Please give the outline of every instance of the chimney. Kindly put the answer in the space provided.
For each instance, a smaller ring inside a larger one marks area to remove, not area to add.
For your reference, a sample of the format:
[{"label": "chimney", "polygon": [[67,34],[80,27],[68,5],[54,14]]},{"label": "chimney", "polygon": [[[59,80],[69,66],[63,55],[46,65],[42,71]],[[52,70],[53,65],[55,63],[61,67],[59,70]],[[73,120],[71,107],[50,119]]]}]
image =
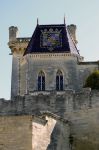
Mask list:
[{"label": "chimney", "polygon": [[12,26],[10,27],[9,28],[9,42],[14,41],[16,40],[18,28],[13,26]]},{"label": "chimney", "polygon": [[68,31],[72,38],[76,45],[78,42],[76,38],[76,29],[77,29],[76,25],[72,24],[67,26]]}]

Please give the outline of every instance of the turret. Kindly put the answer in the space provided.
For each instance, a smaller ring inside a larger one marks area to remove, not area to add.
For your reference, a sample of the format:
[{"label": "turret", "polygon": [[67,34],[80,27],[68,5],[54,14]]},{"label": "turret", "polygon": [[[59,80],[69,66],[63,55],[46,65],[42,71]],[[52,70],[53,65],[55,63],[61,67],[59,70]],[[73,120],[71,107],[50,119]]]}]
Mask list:
[{"label": "turret", "polygon": [[18,28],[16,27],[12,26],[10,27],[9,28],[9,42],[15,41],[16,40]]},{"label": "turret", "polygon": [[76,38],[76,27],[77,29],[76,25],[72,24],[70,25],[68,25],[67,28],[70,34],[73,39],[73,40],[75,43],[76,45],[78,42]]}]

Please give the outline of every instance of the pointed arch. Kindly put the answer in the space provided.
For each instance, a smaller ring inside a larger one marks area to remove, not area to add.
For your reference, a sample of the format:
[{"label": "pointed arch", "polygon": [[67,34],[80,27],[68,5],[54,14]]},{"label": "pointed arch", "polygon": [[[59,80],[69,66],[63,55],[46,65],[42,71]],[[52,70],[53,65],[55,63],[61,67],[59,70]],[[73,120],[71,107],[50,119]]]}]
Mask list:
[{"label": "pointed arch", "polygon": [[58,91],[62,91],[63,89],[63,74],[61,70],[58,70],[56,74],[56,90]]},{"label": "pointed arch", "polygon": [[40,71],[38,75],[38,91],[45,91],[45,73],[42,71]]}]

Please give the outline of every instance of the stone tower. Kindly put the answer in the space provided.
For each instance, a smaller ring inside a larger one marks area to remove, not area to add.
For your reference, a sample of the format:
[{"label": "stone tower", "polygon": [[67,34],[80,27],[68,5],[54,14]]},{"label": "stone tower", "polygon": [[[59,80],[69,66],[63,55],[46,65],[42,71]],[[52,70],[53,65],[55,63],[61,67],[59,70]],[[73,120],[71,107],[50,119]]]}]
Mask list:
[{"label": "stone tower", "polygon": [[31,38],[17,38],[17,36],[18,28],[13,26],[12,26],[10,27],[9,28],[9,40],[8,44],[10,49],[11,49],[12,59],[12,72],[11,87],[11,98],[13,98],[13,96],[20,95],[20,72],[21,68],[20,63],[23,57],[24,52],[27,46],[30,39]]}]

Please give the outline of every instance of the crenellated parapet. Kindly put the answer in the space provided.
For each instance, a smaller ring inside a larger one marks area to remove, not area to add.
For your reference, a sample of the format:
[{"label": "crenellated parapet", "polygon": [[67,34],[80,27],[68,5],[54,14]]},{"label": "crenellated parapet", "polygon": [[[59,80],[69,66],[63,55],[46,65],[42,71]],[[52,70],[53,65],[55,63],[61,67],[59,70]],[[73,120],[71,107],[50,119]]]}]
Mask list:
[{"label": "crenellated parapet", "polygon": [[11,54],[15,53],[18,54],[23,54],[27,47],[30,40],[30,38],[17,38],[15,39],[17,40],[8,42],[8,45],[11,50]]},{"label": "crenellated parapet", "polygon": [[86,88],[79,92],[76,92],[72,90],[68,90],[63,93],[63,92],[58,93],[54,91],[52,92],[36,92],[32,94],[26,95],[22,97],[23,96],[17,96],[12,100],[8,100],[0,99],[0,115],[13,115],[20,114],[18,115],[27,114],[32,114],[30,115],[37,114],[42,112],[46,112],[48,111],[57,115],[65,117],[64,116],[64,114],[72,113],[73,112],[77,112],[80,110],[86,110],[86,111],[91,109],[98,108],[99,106],[99,91],[90,90],[90,88]]}]

